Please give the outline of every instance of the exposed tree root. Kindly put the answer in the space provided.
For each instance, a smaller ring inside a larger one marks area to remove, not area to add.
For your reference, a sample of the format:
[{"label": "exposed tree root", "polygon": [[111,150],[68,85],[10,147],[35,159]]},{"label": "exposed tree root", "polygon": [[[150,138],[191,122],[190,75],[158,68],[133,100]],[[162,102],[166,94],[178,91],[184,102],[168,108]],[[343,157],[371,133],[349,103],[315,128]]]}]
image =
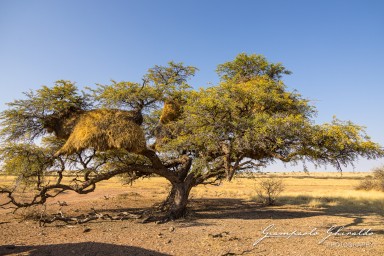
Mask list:
[{"label": "exposed tree root", "polygon": [[155,222],[157,224],[162,224],[175,220],[172,216],[168,214],[169,215],[161,216],[150,216],[146,218],[141,222],[143,223],[148,223]]}]

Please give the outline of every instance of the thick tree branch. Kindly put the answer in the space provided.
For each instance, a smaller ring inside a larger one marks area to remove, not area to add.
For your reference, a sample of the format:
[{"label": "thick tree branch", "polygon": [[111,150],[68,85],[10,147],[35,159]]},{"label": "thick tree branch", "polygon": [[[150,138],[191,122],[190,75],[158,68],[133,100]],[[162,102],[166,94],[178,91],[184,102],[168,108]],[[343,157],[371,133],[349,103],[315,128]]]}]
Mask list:
[{"label": "thick tree branch", "polygon": [[[142,155],[148,158],[152,164],[151,171],[152,169],[152,173],[154,173],[166,178],[167,179],[171,182],[176,182],[178,181],[178,177],[176,176],[174,172],[170,171],[166,166],[164,166],[162,162],[155,152],[152,150],[148,149],[140,153]],[[149,172],[144,170],[145,171],[142,172],[147,173]]]},{"label": "thick tree branch", "polygon": [[[109,179],[123,173],[137,172],[149,174],[155,173],[159,174],[162,173],[162,170],[156,169],[150,166],[140,165],[127,166],[127,167],[114,170],[103,173],[99,173],[92,177],[86,176],[86,180],[82,181],[80,183],[76,182],[75,184],[71,185],[61,184],[62,178],[62,172],[58,171],[59,177],[58,181],[54,184],[45,186],[44,185],[38,193],[34,195],[32,199],[28,202],[21,202],[17,200],[13,194],[14,190],[3,188],[0,189],[0,194],[5,194],[8,199],[6,203],[1,204],[0,206],[4,206],[10,204],[12,204],[19,208],[28,207],[34,205],[41,204],[45,203],[48,198],[54,197],[65,191],[73,191],[79,194],[86,194],[94,191],[98,182]],[[59,192],[53,195],[49,194],[50,191],[59,189]]]}]

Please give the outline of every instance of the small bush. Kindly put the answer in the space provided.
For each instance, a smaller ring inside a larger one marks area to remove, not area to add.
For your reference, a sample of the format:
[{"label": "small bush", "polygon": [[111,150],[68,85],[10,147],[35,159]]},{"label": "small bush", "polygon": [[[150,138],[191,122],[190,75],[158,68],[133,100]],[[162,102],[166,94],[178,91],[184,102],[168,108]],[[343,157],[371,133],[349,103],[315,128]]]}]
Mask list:
[{"label": "small bush", "polygon": [[355,188],[358,190],[376,190],[383,191],[384,193],[384,166],[383,166],[373,170],[373,174],[372,176],[370,175],[366,176],[364,180],[362,180],[358,186]]},{"label": "small bush", "polygon": [[142,196],[138,193],[134,192],[124,192],[126,193],[122,193],[118,195],[117,194],[117,199],[128,199],[133,197],[134,198],[140,197]]},{"label": "small bush", "polygon": [[320,208],[324,206],[324,204],[321,199],[315,198],[313,198],[313,199],[309,201],[308,206],[308,207],[313,208]]},{"label": "small bush", "polygon": [[358,190],[371,190],[373,189],[375,185],[374,185],[375,183],[372,177],[366,177],[364,180],[360,181],[359,185],[355,188]]},{"label": "small bush", "polygon": [[380,167],[382,168],[378,168],[373,171],[374,177],[377,183],[376,186],[377,189],[383,191],[384,193],[384,166]]},{"label": "small bush", "polygon": [[282,180],[274,177],[270,177],[268,178],[262,179],[258,181],[256,185],[255,190],[259,198],[265,206],[266,205],[274,205],[278,196],[284,189],[284,185]]}]

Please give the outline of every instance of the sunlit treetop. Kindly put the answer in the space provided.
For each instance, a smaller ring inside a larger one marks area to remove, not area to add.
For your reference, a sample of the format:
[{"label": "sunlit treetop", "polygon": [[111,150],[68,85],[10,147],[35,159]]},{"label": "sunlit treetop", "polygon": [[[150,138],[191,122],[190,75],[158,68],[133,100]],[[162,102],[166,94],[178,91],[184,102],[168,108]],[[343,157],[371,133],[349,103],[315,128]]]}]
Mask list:
[{"label": "sunlit treetop", "polygon": [[284,75],[288,75],[292,72],[288,70],[280,63],[272,63],[268,62],[266,58],[262,55],[254,54],[249,55],[244,53],[240,53],[242,54],[237,55],[235,59],[231,61],[218,65],[216,71],[222,81],[227,81],[232,80],[235,82],[245,82],[250,80],[256,77],[266,76],[276,81],[280,79]]},{"label": "sunlit treetop", "polygon": [[24,93],[25,99],[16,100],[7,104],[9,108],[3,111],[0,116],[2,129],[0,133],[2,139],[10,141],[27,139],[32,141],[37,138],[46,134],[46,126],[51,122],[55,122],[79,111],[83,111],[89,109],[92,105],[87,95],[78,91],[74,83],[64,80],[60,80],[55,82],[53,87],[44,86],[40,89]]}]

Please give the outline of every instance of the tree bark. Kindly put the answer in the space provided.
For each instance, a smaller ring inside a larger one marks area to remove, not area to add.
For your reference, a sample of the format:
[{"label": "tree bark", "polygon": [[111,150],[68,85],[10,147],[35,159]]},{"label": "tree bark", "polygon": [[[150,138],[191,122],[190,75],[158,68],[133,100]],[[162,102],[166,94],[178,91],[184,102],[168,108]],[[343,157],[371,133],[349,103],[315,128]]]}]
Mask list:
[{"label": "tree bark", "polygon": [[174,193],[173,197],[173,201],[170,207],[168,216],[172,219],[177,219],[182,217],[185,216],[187,207],[189,194],[191,190],[192,186],[189,182],[185,182],[177,183],[172,183],[172,188],[171,193]]},{"label": "tree bark", "polygon": [[173,185],[171,188],[171,189],[168,194],[167,198],[159,205],[158,209],[163,212],[168,212],[173,204],[175,195],[176,193],[176,191]]}]

